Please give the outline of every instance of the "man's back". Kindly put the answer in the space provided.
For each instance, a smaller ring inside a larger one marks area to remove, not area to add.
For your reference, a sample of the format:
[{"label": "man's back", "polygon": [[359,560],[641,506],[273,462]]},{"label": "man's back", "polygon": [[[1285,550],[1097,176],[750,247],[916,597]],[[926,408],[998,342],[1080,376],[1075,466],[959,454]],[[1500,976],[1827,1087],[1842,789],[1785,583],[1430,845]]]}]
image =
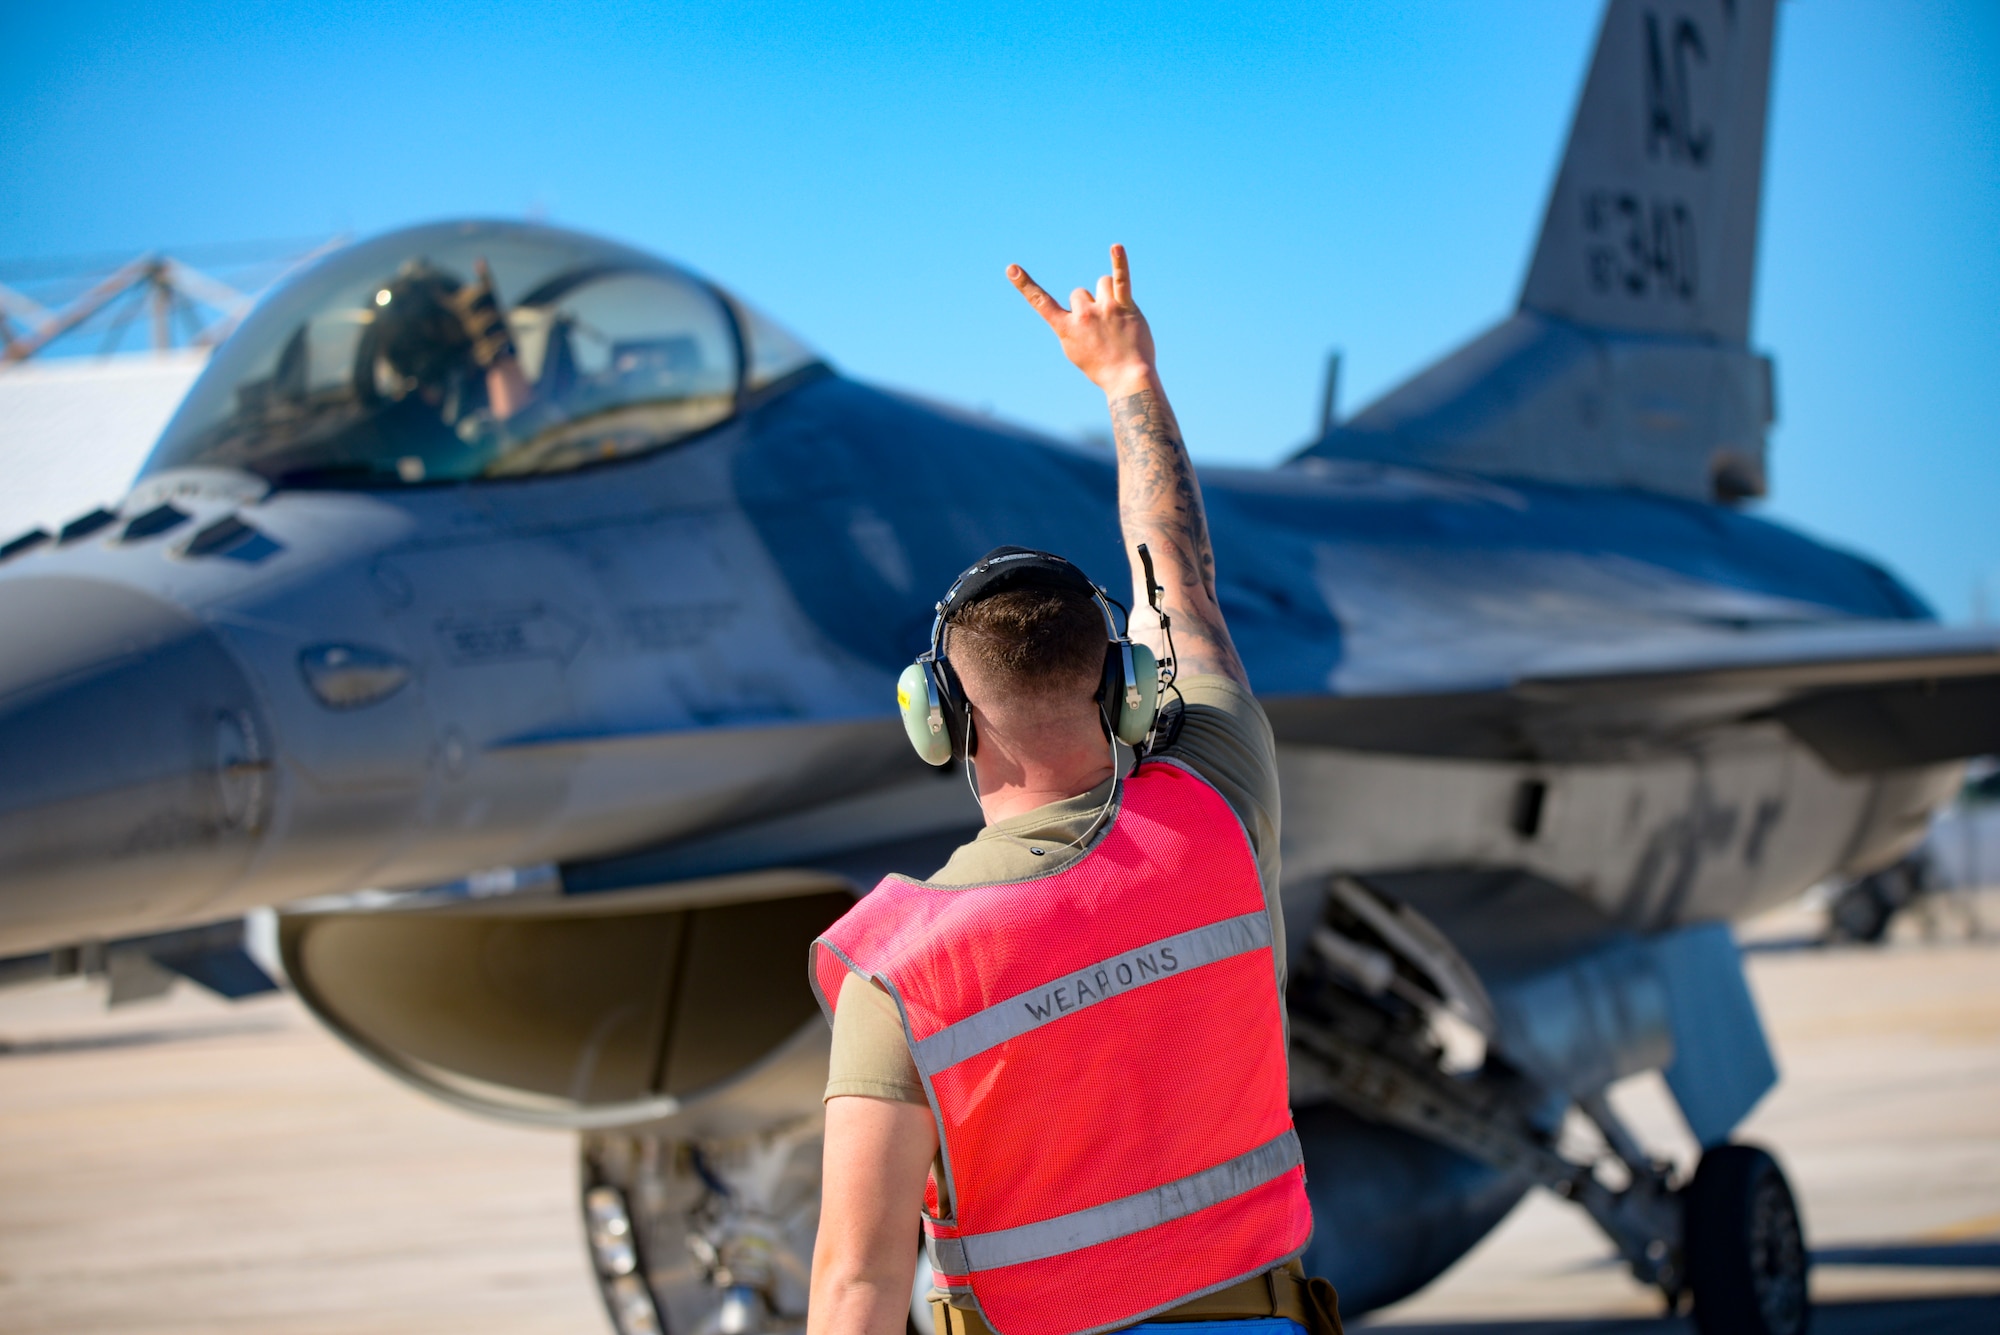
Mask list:
[{"label": "man's back", "polygon": [[1126,1324],[1257,1278],[1296,1256],[1311,1234],[1300,1148],[1288,1108],[1283,1017],[1272,971],[1269,921],[1255,858],[1235,814],[1206,780],[1171,760],[1144,765],[1120,785],[1115,812],[1085,853],[1041,876],[949,890],[893,876],[822,937],[814,975],[823,994],[850,970],[891,992],[935,1121],[943,1154],[925,1224],[936,1284],[998,1335],[1072,1335]]}]

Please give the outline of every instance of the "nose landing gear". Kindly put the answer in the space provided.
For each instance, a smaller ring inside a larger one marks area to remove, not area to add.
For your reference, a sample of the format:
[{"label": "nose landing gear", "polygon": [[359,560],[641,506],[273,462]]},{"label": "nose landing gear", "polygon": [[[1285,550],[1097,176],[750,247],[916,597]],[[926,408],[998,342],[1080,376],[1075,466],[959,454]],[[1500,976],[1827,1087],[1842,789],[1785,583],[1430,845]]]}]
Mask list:
[{"label": "nose landing gear", "polygon": [[618,1335],[800,1335],[804,1326],[810,1263],[818,1215],[821,1122],[816,1117],[750,1134],[727,1138],[676,1139],[588,1132],[582,1144],[583,1207],[589,1248],[611,1322]]},{"label": "nose landing gear", "polygon": [[1693,1180],[1681,1191],[1683,1211],[1683,1253],[1696,1327],[1704,1335],[1806,1335],[1810,1313],[1807,1281],[1809,1260],[1797,1205],[1782,1171],[1772,1155],[1751,1145],[1722,1145],[1703,1153]]}]

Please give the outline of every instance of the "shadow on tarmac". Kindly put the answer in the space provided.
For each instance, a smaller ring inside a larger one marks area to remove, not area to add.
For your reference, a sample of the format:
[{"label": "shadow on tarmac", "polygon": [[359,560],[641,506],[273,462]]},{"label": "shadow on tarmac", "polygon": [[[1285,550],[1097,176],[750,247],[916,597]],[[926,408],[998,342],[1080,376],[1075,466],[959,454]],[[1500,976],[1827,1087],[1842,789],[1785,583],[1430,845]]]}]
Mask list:
[{"label": "shadow on tarmac", "polygon": [[34,1056],[148,1047],[173,1043],[280,1031],[287,1027],[281,1018],[228,1023],[127,1030],[107,1033],[26,1039],[0,1039],[0,1059],[12,1056]]},{"label": "shadow on tarmac", "polygon": [[1904,1241],[1873,1244],[1852,1244],[1824,1247],[1813,1250],[1814,1265],[1962,1268],[2000,1268],[2000,1236],[1958,1241]]},{"label": "shadow on tarmac", "polygon": [[[1990,1335],[2000,1328],[2000,1295],[1929,1297],[1815,1303],[1811,1330],[1816,1335]],[[1498,1322],[1448,1322],[1372,1328],[1396,1335],[1681,1335],[1695,1331],[1689,1318],[1569,1318]]]}]

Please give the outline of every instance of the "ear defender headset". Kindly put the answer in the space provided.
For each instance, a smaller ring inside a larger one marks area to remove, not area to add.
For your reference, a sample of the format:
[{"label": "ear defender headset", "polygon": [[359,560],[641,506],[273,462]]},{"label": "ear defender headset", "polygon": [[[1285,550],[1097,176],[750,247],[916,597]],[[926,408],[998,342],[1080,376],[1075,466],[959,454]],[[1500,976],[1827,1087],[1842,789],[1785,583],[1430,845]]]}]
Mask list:
[{"label": "ear defender headset", "polygon": [[1113,600],[1070,561],[1050,553],[1013,546],[998,547],[959,575],[936,606],[929,649],[900,674],[896,694],[906,732],[915,750],[930,765],[942,767],[977,754],[970,704],[945,651],[946,622],[957,609],[988,596],[1014,588],[1046,588],[1072,591],[1090,597],[1103,615],[1107,640],[1104,675],[1095,696],[1106,735],[1139,750],[1150,738],[1157,718],[1161,673],[1155,654],[1148,646],[1133,643],[1112,612]]}]

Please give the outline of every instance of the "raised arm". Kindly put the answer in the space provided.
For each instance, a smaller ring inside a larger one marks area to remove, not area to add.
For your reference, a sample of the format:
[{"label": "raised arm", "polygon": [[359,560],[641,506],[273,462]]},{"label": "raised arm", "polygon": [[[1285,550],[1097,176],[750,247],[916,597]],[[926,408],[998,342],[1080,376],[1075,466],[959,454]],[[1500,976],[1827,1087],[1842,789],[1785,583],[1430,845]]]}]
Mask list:
[{"label": "raised arm", "polygon": [[1122,245],[1111,247],[1112,273],[1099,279],[1095,293],[1077,288],[1066,311],[1018,265],[1009,266],[1008,278],[1056,333],[1068,358],[1106,393],[1116,441],[1120,519],[1133,582],[1133,636],[1165,655],[1164,637],[1143,610],[1149,602],[1136,546],[1146,544],[1153,559],[1156,580],[1165,588],[1160,603],[1170,617],[1180,674],[1220,674],[1247,686],[1247,677],[1230,638],[1216,594],[1214,557],[1197,479],[1157,371],[1153,339],[1145,318],[1133,301],[1127,257]]}]

